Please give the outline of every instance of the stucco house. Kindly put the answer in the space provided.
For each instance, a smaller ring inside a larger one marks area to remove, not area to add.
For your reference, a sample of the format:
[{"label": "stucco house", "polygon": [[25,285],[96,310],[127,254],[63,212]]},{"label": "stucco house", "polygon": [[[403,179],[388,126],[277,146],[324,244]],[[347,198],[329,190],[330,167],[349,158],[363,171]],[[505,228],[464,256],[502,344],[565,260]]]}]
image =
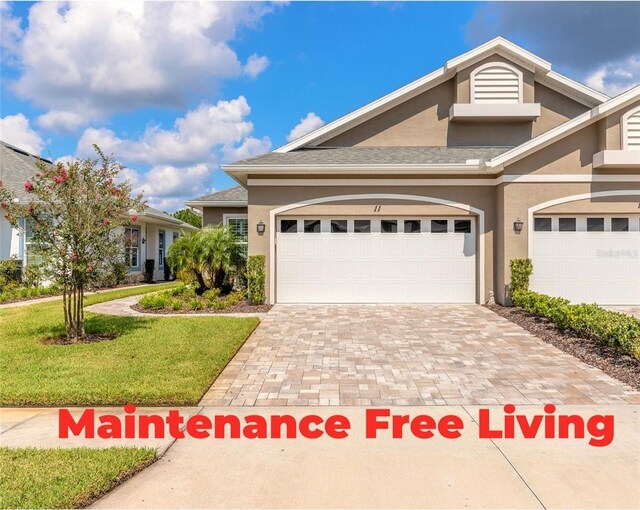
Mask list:
[{"label": "stucco house", "polygon": [[500,37],[446,62],[443,67],[268,154],[222,167],[241,186],[186,202],[203,211],[204,222],[243,225],[249,253],[266,255],[268,299],[272,303],[413,303],[465,303],[506,302],[510,259],[530,256],[534,265],[532,289],[573,300],[606,304],[640,304],[640,86],[611,98],[552,70],[551,63]]},{"label": "stucco house", "polygon": [[[154,280],[164,280],[163,260],[169,247],[183,232],[197,230],[196,228],[154,208],[146,207],[144,214],[137,214],[137,223],[123,228],[127,244],[124,255],[129,267],[129,273],[133,279],[143,274],[145,259],[155,259]],[[36,164],[39,159],[51,164],[48,160],[39,157],[7,143],[0,141],[0,181],[21,201],[29,202],[30,196],[24,191],[24,182],[32,178],[37,170]],[[19,228],[14,228],[9,224],[4,215],[0,215],[0,260],[16,256],[24,265],[37,262],[29,251],[29,225],[23,220]]]}]

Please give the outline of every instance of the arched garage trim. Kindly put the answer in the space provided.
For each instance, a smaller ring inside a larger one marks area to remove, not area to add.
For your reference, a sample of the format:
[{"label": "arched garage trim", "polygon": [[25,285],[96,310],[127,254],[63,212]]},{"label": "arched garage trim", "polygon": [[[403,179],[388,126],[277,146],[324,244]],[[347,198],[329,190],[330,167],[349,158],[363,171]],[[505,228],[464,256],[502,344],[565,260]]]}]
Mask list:
[{"label": "arched garage trim", "polygon": [[593,198],[616,196],[640,196],[640,190],[612,190],[608,191],[591,192],[563,197],[538,204],[528,209],[528,255],[530,258],[532,254],[533,234],[533,218],[535,213],[546,208],[565,203],[583,200]]},{"label": "arched garage trim", "polygon": [[485,225],[485,215],[483,210],[461,203],[445,199],[415,195],[380,193],[373,194],[360,194],[340,195],[311,199],[277,208],[270,211],[270,246],[269,269],[269,303],[275,304],[276,291],[275,286],[276,242],[276,216],[284,212],[307,206],[340,201],[371,200],[399,200],[430,203],[449,206],[473,213],[478,216],[478,269],[478,297],[481,304],[484,300],[485,288],[484,273],[485,247],[484,243]]}]

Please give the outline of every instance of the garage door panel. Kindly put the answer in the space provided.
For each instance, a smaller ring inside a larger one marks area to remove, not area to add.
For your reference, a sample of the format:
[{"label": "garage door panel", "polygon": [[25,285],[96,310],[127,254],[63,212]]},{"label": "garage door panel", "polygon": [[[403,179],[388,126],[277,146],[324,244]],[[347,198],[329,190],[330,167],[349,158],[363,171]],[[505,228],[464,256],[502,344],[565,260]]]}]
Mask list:
[{"label": "garage door panel", "polygon": [[283,303],[315,302],[319,303],[416,302],[475,303],[475,234],[387,233],[358,234],[350,232],[346,233],[299,234],[277,233],[277,301]]},{"label": "garage door panel", "polygon": [[620,305],[640,305],[640,232],[606,232],[534,232],[532,236],[532,256],[534,271],[531,278],[531,288],[536,291],[566,298],[573,302],[581,302]]}]

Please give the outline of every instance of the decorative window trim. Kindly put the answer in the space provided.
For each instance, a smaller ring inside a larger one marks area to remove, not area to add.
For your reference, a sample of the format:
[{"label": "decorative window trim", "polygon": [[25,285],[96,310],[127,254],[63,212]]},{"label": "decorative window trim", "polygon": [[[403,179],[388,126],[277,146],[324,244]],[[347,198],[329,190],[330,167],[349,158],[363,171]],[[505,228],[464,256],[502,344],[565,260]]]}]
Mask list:
[{"label": "decorative window trim", "polygon": [[501,67],[515,73],[518,80],[518,104],[523,103],[523,73],[515,67],[502,62],[489,62],[480,66],[473,70],[470,76],[470,103],[475,104],[476,102],[476,95],[475,88],[476,75],[485,69],[492,67]]},{"label": "decorative window trim", "polygon": [[[623,115],[621,119],[621,146],[622,150],[636,150],[629,147],[628,125],[628,121],[630,117],[636,114],[640,114],[640,105],[630,110]],[[640,147],[637,148],[640,150]]]},{"label": "decorative window trim", "polygon": [[[128,226],[124,227],[123,233],[126,238],[126,233],[127,229],[138,232],[137,239],[137,245],[135,246],[137,250],[137,266],[132,266],[128,265],[128,259],[127,264],[128,272],[133,273],[142,271],[142,263],[141,265],[142,257],[142,227],[137,225],[133,226]],[[126,245],[125,250],[126,252]]]},{"label": "decorative window trim", "polygon": [[[158,232],[158,269],[164,269],[164,259],[166,256],[167,246],[167,240],[166,231],[163,229],[159,229]],[[163,237],[162,248],[160,241],[161,235]],[[162,255],[161,257],[160,250],[162,250]]]}]

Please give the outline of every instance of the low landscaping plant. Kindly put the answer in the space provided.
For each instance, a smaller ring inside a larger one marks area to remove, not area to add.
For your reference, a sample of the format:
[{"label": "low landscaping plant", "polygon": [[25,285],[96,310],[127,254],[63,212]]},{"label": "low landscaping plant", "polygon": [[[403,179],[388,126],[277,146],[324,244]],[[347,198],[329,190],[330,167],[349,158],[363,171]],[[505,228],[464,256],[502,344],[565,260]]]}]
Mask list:
[{"label": "low landscaping plant", "polygon": [[522,308],[530,314],[548,319],[561,331],[572,331],[581,337],[595,338],[612,346],[617,347],[630,354],[640,361],[640,320],[632,316],[608,310],[594,304],[570,304],[568,300],[561,298],[553,297],[526,290],[518,290],[513,293],[512,298],[514,305]]},{"label": "low landscaping plant", "polygon": [[248,257],[246,273],[247,285],[247,293],[250,304],[255,305],[263,304],[265,300],[265,255],[253,255]]},{"label": "low landscaping plant", "polygon": [[220,289],[211,289],[206,291],[201,295],[197,295],[193,286],[179,285],[176,288],[151,295],[144,296],[139,302],[139,306],[146,310],[170,310],[174,311],[187,310],[198,311],[207,309],[220,310],[224,310],[244,301],[246,298],[246,293],[242,290],[237,290],[232,292],[227,295],[222,295]]}]

